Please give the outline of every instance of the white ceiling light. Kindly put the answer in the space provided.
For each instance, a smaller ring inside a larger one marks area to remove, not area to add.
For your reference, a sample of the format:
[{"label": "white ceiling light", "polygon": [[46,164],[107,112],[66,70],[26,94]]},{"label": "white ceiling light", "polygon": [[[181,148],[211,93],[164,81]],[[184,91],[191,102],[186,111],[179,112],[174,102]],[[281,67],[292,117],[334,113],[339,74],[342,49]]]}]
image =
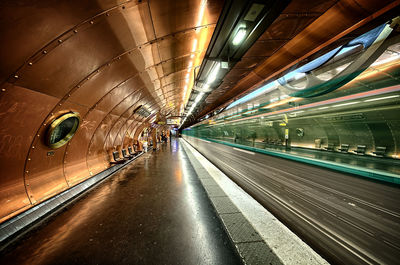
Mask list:
[{"label": "white ceiling light", "polygon": [[210,85],[211,83],[215,81],[216,78],[220,68],[220,62],[217,62],[214,66],[214,67],[211,72],[206,82],[206,84]]},{"label": "white ceiling light", "polygon": [[236,46],[237,45],[241,44],[244,39],[246,35],[246,28],[242,27],[240,28],[239,28],[232,42],[232,44]]},{"label": "white ceiling light", "polygon": [[201,100],[205,93],[202,92],[200,93],[199,94],[196,98],[195,101],[195,105]]}]

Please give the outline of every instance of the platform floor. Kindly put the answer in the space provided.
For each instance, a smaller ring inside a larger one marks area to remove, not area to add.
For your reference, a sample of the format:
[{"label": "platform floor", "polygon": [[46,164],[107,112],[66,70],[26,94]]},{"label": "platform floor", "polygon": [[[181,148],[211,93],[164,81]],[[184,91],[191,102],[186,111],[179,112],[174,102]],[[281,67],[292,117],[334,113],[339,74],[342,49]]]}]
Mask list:
[{"label": "platform floor", "polygon": [[96,187],[40,226],[0,254],[0,264],[158,264],[213,264],[242,264],[220,222],[186,154],[179,145],[178,141],[173,139],[171,143],[161,145],[159,150],[147,153]]}]

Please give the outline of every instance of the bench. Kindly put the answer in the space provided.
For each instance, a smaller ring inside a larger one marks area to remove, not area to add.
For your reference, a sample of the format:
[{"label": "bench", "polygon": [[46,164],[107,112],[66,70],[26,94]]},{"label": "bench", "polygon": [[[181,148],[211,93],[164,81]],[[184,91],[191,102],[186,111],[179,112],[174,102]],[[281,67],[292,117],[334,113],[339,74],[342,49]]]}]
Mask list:
[{"label": "bench", "polygon": [[323,148],[324,150],[329,151],[334,151],[335,149],[335,144],[331,143],[328,143],[328,146]]},{"label": "bench", "polygon": [[133,150],[131,146],[128,146],[128,152],[131,156],[135,156],[135,152],[133,152]]},{"label": "bench", "polygon": [[355,152],[354,153],[358,154],[359,155],[365,155],[366,147],[366,145],[357,145],[357,149],[353,151]]},{"label": "bench", "polygon": [[133,156],[136,156],[142,152],[139,151],[135,151],[137,152],[133,151],[134,149],[130,146],[129,145],[128,150],[129,154]]},{"label": "bench", "polygon": [[124,158],[129,159],[133,158],[133,155],[128,154],[126,150],[127,149],[122,149],[122,154]]},{"label": "bench", "polygon": [[339,147],[338,151],[343,153],[347,153],[349,148],[349,144],[341,144],[340,149]]},{"label": "bench", "polygon": [[373,152],[371,152],[377,156],[378,156],[382,157],[385,156],[386,151],[386,147],[381,146],[377,146],[375,151]]},{"label": "bench", "polygon": [[118,151],[114,151],[112,154],[113,155],[113,159],[114,161],[109,162],[112,164],[120,164],[125,162],[125,159],[120,158],[120,155]]}]

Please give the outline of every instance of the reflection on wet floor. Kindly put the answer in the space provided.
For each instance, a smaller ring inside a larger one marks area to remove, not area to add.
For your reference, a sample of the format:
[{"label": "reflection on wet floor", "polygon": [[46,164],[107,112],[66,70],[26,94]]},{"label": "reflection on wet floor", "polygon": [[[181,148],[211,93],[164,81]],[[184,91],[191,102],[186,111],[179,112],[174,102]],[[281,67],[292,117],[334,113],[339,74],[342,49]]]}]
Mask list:
[{"label": "reflection on wet floor", "polygon": [[200,182],[185,153],[179,146],[178,141],[173,140],[172,143],[162,144],[157,151],[151,151],[106,180],[39,228],[27,235],[23,240],[1,253],[0,264],[165,264],[242,264],[239,259],[221,225]]}]

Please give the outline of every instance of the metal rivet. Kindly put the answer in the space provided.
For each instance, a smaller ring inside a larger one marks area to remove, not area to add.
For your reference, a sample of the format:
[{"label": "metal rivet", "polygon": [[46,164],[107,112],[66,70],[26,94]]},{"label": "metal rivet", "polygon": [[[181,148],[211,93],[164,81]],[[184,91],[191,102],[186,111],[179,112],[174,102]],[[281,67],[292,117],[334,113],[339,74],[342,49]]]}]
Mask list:
[{"label": "metal rivet", "polygon": [[2,91],[3,92],[5,92],[7,90],[3,88]]},{"label": "metal rivet", "polygon": [[28,161],[31,161],[31,158],[28,158]]},{"label": "metal rivet", "polygon": [[18,79],[20,77],[18,75],[14,75],[14,78]]},{"label": "metal rivet", "polygon": [[94,22],[92,21],[90,21],[90,24],[94,24]]},{"label": "metal rivet", "polygon": [[47,51],[45,50],[44,49],[42,53],[44,54],[47,54]]},{"label": "metal rivet", "polygon": [[36,146],[32,146],[32,149],[36,148],[34,147]]},{"label": "metal rivet", "polygon": [[118,58],[119,59],[121,59],[120,55]]},{"label": "metal rivet", "polygon": [[72,94],[68,94],[68,97],[72,96],[70,95]]},{"label": "metal rivet", "polygon": [[106,12],[106,16],[109,16],[111,14],[107,13]]},{"label": "metal rivet", "polygon": [[28,169],[27,171],[26,169],[26,173],[29,173]]},{"label": "metal rivet", "polygon": [[80,88],[80,85],[78,85],[77,88]]},{"label": "metal rivet", "polygon": [[31,66],[34,64],[31,62],[29,62],[28,65]]},{"label": "metal rivet", "polygon": [[29,186],[29,184],[26,184],[26,186]]},{"label": "metal rivet", "polygon": [[75,30],[72,32],[76,33],[79,31]]},{"label": "metal rivet", "polygon": [[57,41],[60,43],[62,43],[62,40],[60,39]]},{"label": "metal rivet", "polygon": [[59,103],[59,107],[60,106],[63,104]]}]

